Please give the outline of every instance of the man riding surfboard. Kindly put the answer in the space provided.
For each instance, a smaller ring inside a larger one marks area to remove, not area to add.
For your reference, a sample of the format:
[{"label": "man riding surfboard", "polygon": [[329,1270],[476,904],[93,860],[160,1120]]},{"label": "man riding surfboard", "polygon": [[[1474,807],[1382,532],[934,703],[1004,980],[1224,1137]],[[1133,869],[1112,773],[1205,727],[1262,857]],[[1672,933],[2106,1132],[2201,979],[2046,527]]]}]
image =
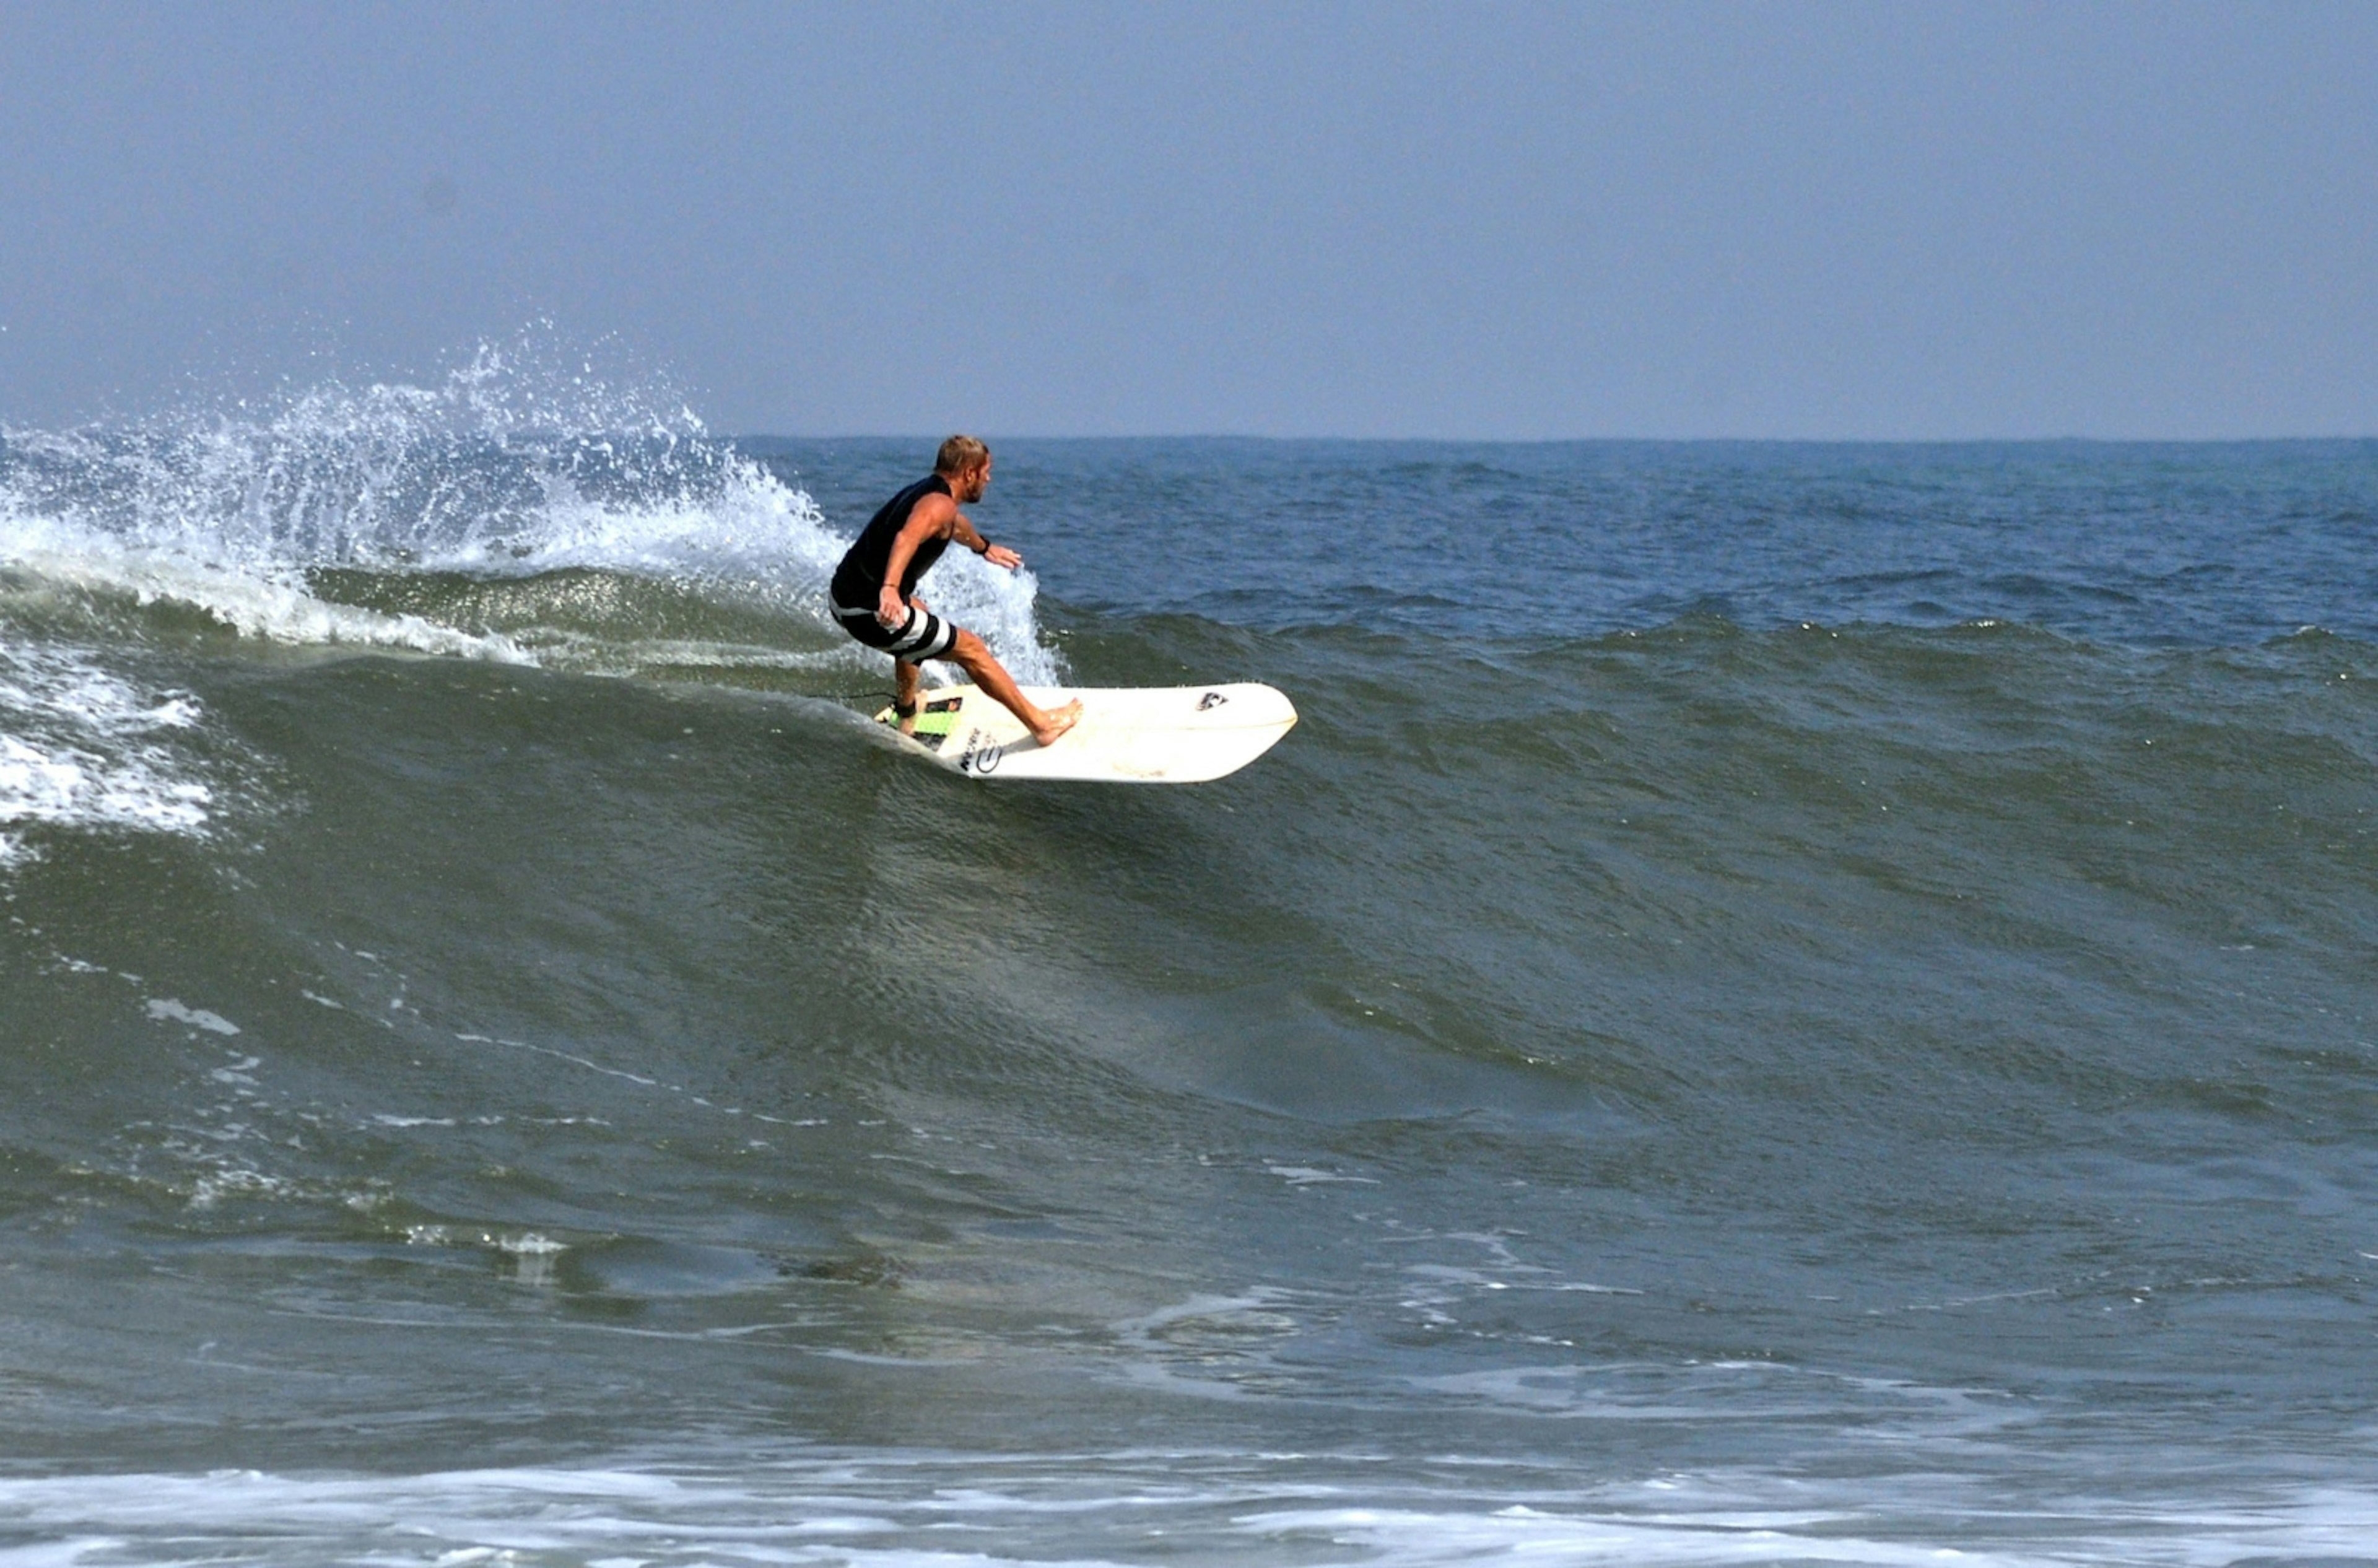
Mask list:
[{"label": "man riding surfboard", "polygon": [[939,617],[914,592],[918,581],[955,540],[994,565],[1011,571],[1023,563],[1016,551],[991,544],[978,533],[959,506],[979,501],[991,478],[991,458],[984,442],[960,434],[942,443],[932,474],[901,490],[880,509],[842,559],[829,587],[832,611],[838,624],[857,641],[894,655],[895,671],[895,712],[906,724],[917,712],[919,665],[926,659],[946,659],[959,665],[980,689],[1012,712],[1042,748],[1051,745],[1079,720],[1079,700],[1045,712],[1028,700],[978,635]]}]

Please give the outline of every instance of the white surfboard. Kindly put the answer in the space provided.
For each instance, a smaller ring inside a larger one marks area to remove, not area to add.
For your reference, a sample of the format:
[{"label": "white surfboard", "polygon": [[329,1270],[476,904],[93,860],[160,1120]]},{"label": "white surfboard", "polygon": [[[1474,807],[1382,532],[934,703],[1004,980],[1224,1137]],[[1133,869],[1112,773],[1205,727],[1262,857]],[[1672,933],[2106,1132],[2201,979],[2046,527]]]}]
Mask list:
[{"label": "white surfboard", "polygon": [[1258,758],[1291,728],[1298,717],[1287,696],[1265,684],[1243,683],[1162,688],[1025,688],[1032,702],[1047,710],[1078,698],[1084,713],[1075,726],[1047,748],[1037,745],[1015,716],[971,684],[924,689],[914,723],[902,723],[888,707],[875,716],[902,747],[967,777],[1119,783],[1196,783],[1223,777]]}]

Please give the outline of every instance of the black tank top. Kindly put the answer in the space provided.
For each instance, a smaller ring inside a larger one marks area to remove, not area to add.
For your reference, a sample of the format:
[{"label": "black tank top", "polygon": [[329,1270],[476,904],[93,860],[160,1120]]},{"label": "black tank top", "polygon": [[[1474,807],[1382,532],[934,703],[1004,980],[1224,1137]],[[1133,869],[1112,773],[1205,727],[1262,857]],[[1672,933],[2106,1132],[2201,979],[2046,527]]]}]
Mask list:
[{"label": "black tank top", "polygon": [[[832,580],[830,593],[835,604],[853,609],[873,609],[879,600],[893,544],[919,501],[929,494],[953,495],[946,479],[935,473],[899,491],[874,515],[841,561]],[[947,539],[932,538],[924,541],[913,554],[899,586],[904,601],[912,595],[917,583],[946,550]]]}]

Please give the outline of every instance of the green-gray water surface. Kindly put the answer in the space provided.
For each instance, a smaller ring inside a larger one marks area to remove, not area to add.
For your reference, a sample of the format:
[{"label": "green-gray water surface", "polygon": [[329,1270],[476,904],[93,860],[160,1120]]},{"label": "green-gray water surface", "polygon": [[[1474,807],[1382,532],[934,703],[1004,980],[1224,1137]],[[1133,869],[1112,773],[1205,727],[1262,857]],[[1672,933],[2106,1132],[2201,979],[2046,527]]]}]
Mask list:
[{"label": "green-gray water surface", "polygon": [[1032,675],[1104,685],[1261,678],[1291,693],[1303,723],[1248,772],[1197,789],[1075,790],[968,784],[905,760],[864,724],[885,674],[824,621],[820,586],[844,540],[931,443],[797,443],[320,417],[322,394],[258,426],[9,435],[0,483],[0,1560],[30,1562],[2339,1562],[2378,1559],[2372,1466],[2378,699],[2370,558],[2378,457],[2371,447],[1838,449],[1007,442],[978,522],[1032,558],[1037,582],[954,561],[929,592]]}]

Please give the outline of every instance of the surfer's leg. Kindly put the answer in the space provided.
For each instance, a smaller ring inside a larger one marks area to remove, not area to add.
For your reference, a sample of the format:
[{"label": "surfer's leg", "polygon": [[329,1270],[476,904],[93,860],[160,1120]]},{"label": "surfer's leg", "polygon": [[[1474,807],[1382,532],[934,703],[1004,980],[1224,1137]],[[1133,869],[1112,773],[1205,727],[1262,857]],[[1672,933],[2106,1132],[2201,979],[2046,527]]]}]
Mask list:
[{"label": "surfer's leg", "polygon": [[876,619],[873,610],[833,604],[834,616],[846,633],[863,645],[890,654],[894,658],[895,681],[894,712],[903,733],[913,733],[919,694],[919,664],[925,659],[946,656],[960,629],[929,612],[921,601],[913,601],[900,628],[887,629]]},{"label": "surfer's leg", "polygon": [[1015,715],[1024,724],[1038,744],[1047,747],[1077,723],[1082,708],[1078,699],[1052,711],[1043,711],[1031,702],[976,634],[961,628],[946,657],[956,663],[974,679],[976,685]]}]

